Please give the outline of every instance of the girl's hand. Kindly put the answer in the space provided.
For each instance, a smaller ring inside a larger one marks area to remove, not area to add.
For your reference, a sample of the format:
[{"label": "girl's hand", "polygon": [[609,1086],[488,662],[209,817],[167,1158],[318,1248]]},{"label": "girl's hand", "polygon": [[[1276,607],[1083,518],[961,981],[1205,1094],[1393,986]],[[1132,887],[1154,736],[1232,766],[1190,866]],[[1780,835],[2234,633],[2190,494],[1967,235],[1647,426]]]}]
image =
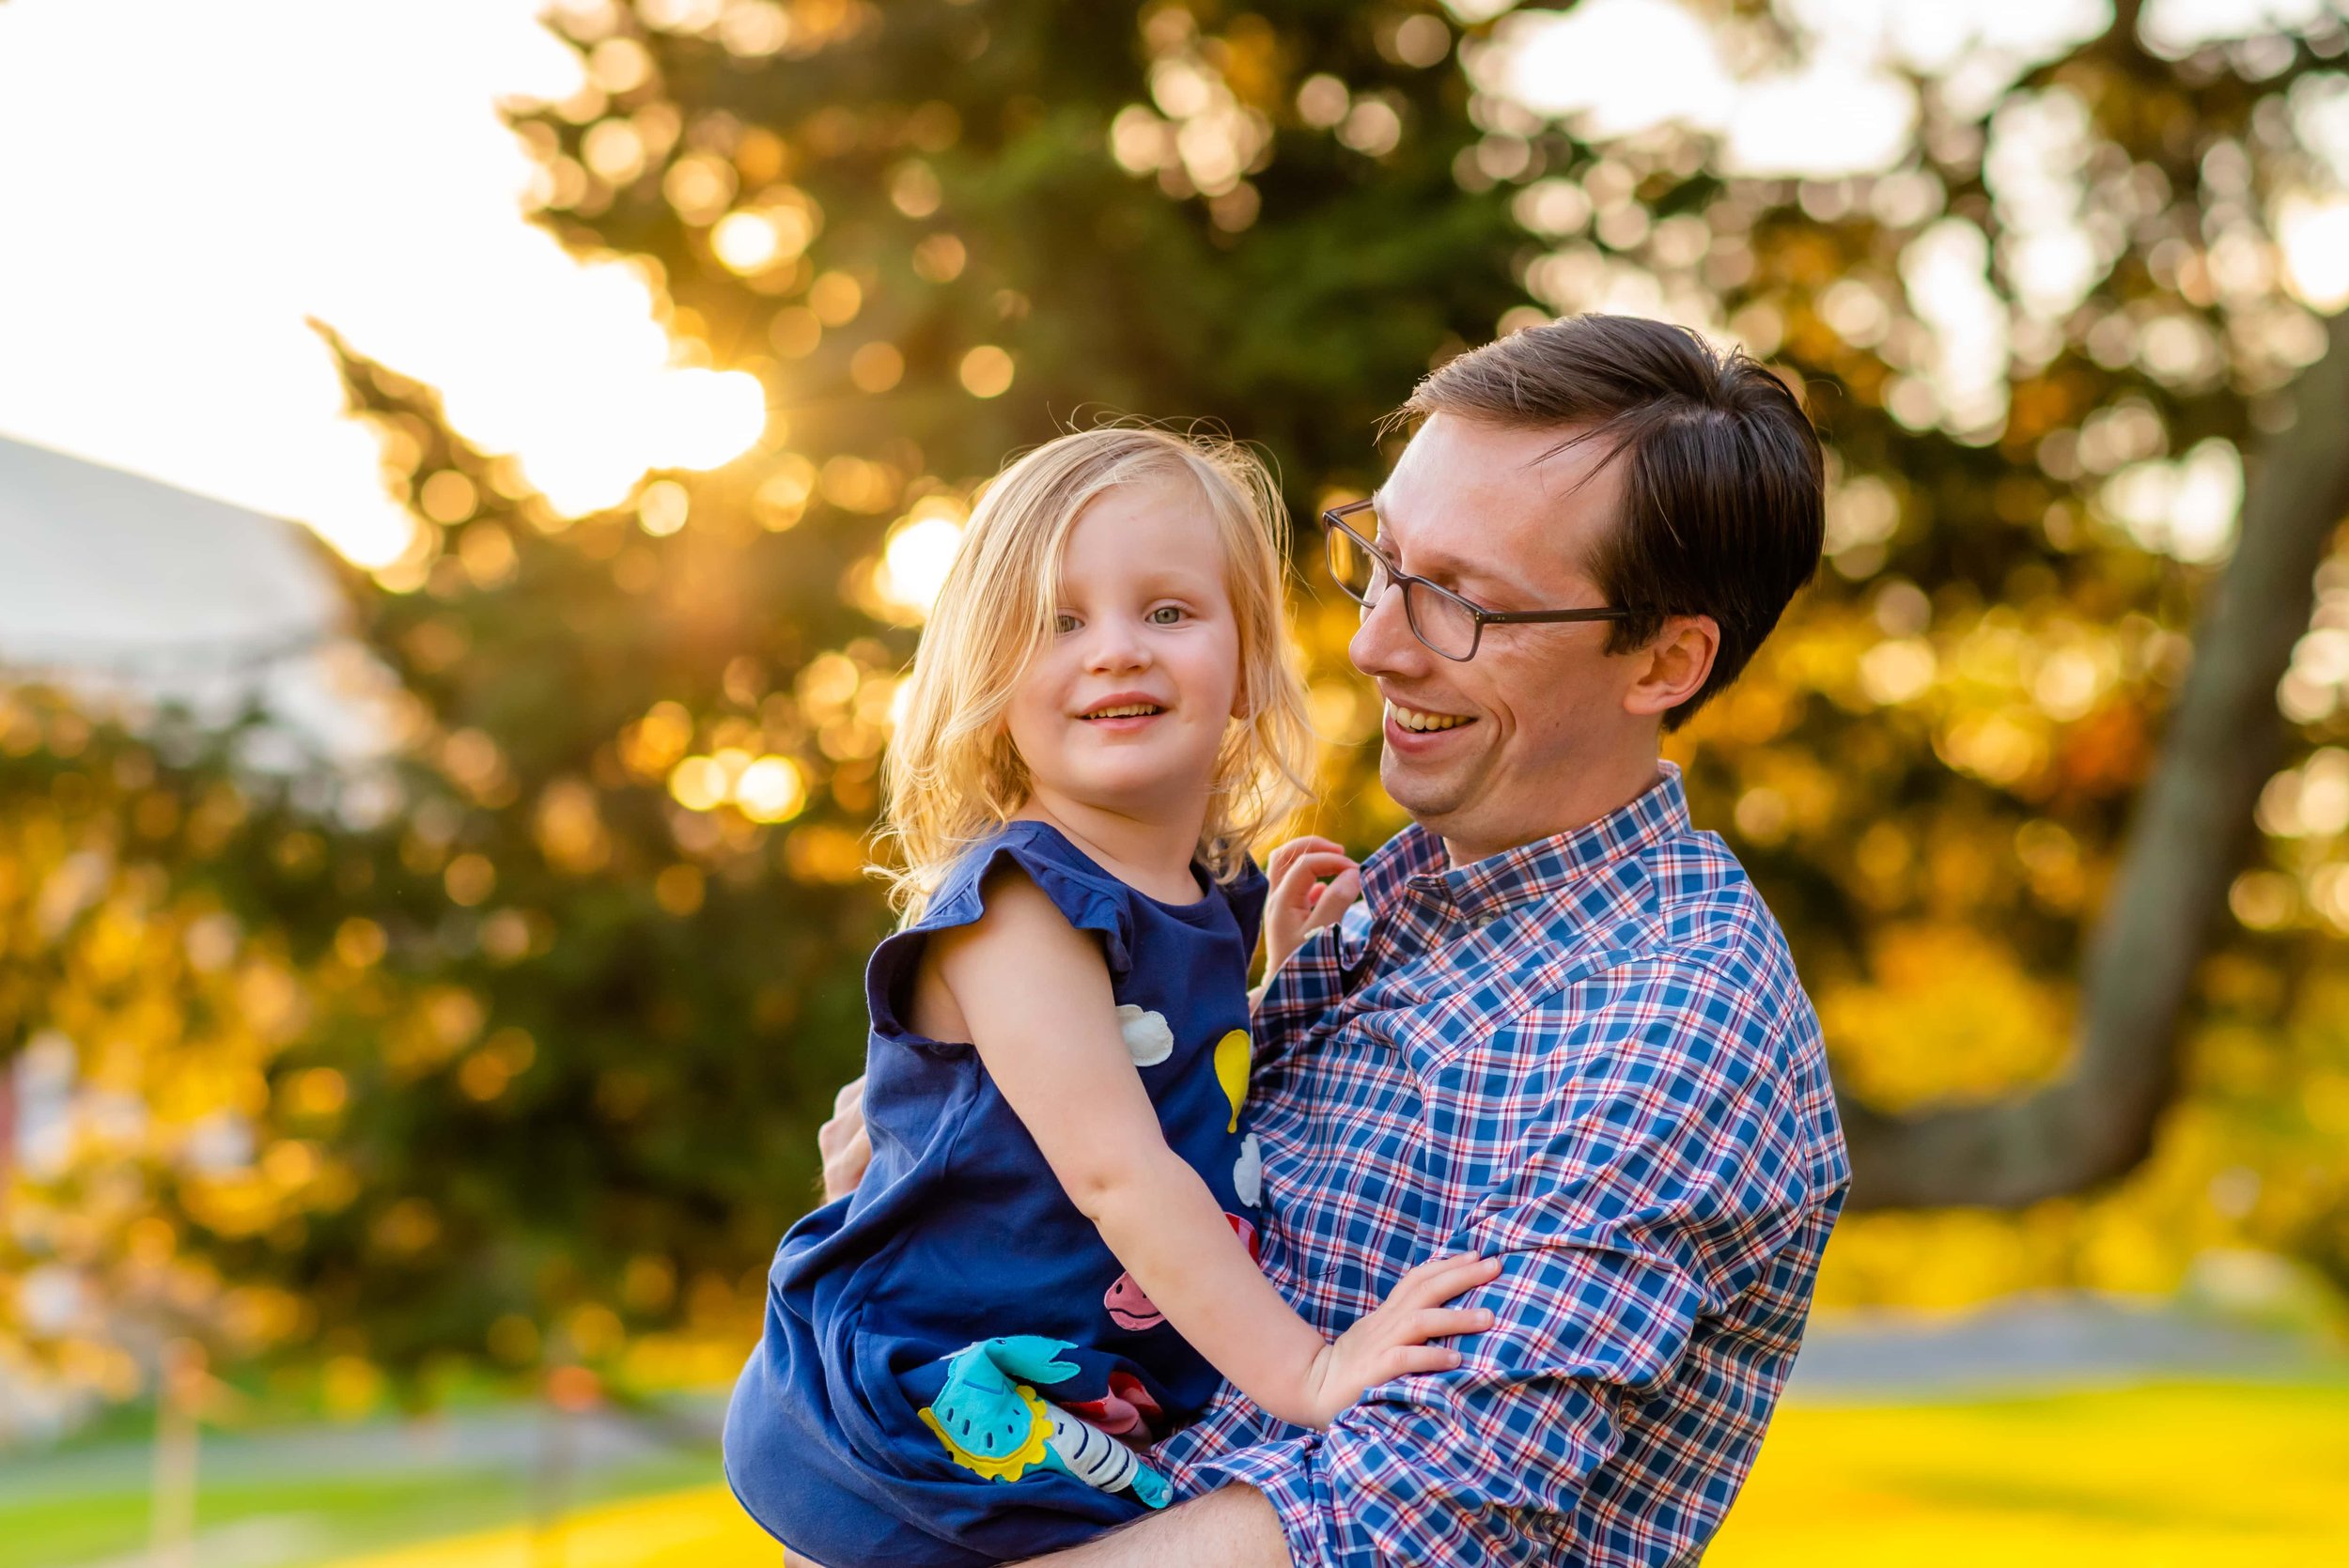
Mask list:
[{"label": "girl's hand", "polygon": [[1426,1343],[1434,1339],[1480,1331],[1491,1327],[1495,1315],[1488,1310],[1447,1308],[1441,1305],[1497,1278],[1502,1265],[1498,1258],[1454,1256],[1433,1259],[1406,1273],[1381,1306],[1361,1318],[1315,1358],[1304,1393],[1314,1427],[1321,1428],[1360,1399],[1366,1388],[1407,1374],[1454,1370],[1462,1361],[1458,1351]]},{"label": "girl's hand", "polygon": [[1269,886],[1265,917],[1268,980],[1314,931],[1337,920],[1361,893],[1360,868],[1337,843],[1325,838],[1302,837],[1285,842],[1271,853],[1267,867]]}]

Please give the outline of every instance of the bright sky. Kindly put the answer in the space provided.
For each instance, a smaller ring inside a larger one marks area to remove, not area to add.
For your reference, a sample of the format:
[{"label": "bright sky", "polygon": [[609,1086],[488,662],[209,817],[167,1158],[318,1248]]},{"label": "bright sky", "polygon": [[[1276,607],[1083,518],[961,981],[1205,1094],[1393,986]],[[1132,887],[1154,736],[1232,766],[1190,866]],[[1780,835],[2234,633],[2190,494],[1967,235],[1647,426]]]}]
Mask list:
[{"label": "bright sky", "polygon": [[[11,0],[0,6],[0,200],[11,241],[0,247],[0,431],[313,525],[356,559],[379,563],[399,551],[409,525],[381,491],[373,440],[345,418],[330,358],[303,318],[330,322],[361,350],[443,390],[457,427],[490,451],[512,452],[556,504],[575,512],[615,503],[647,466],[711,466],[755,440],[765,409],[750,377],[677,366],[643,286],[622,266],[582,267],[521,215],[529,161],[494,112],[501,96],[564,97],[579,80],[572,55],[534,23],[542,0]],[[1815,43],[1797,71],[1741,75],[1681,0],[1587,0],[1566,14],[1529,11],[1501,24],[1515,54],[1488,57],[1517,96],[1609,132],[1672,118],[1722,132],[1732,163],[1755,171],[1836,173],[1879,165],[1906,142],[1917,107],[1900,69],[2003,85],[2020,60],[2058,50],[2105,25],[2110,0],[1780,0]],[[2182,37],[2305,21],[2335,0],[2154,0],[2148,26]],[[2335,239],[2349,218],[2337,200],[2300,224],[2313,239]],[[1489,15],[1493,0],[1454,0],[1456,11]]]},{"label": "bright sky", "polygon": [[[1964,110],[1986,109],[2028,68],[2096,36],[2112,24],[2112,0],[1777,0],[1774,10],[1802,39],[1800,63],[1740,72],[1727,60],[1718,19],[1687,0],[1582,0],[1567,10],[1526,8],[1501,22],[1486,82],[1543,111],[1573,117],[1596,136],[1628,134],[1669,120],[1719,133],[1727,165],[1746,174],[1829,176],[1879,170],[1906,152],[1919,112],[1909,73],[1938,78],[1950,103]],[[2339,0],[2149,0],[2142,23],[2155,43],[2182,53],[2204,41],[2313,25]]]},{"label": "bright sky", "polygon": [[493,108],[505,94],[563,97],[579,79],[571,54],[533,22],[540,0],[16,0],[0,6],[0,205],[12,234],[0,252],[0,431],[314,525],[350,555],[373,563],[397,552],[409,525],[381,491],[373,440],[341,413],[332,360],[303,318],[330,322],[358,349],[443,390],[456,425],[492,451],[513,451],[555,502],[576,511],[616,502],[646,466],[703,467],[742,449],[764,421],[763,398],[751,378],[675,367],[643,285],[620,266],[581,267],[520,213],[530,162]]}]

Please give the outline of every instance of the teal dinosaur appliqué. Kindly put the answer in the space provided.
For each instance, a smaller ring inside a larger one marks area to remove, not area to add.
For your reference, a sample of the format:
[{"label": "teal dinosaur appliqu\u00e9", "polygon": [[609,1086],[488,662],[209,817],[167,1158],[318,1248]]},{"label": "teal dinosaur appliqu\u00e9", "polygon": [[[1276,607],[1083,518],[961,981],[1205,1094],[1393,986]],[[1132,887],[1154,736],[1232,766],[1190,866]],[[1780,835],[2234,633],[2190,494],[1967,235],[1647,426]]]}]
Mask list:
[{"label": "teal dinosaur appliqu\u00e9", "polygon": [[1122,1442],[1038,1395],[1033,1385],[1063,1383],[1081,1370],[1059,1355],[1072,1346],[1066,1342],[1034,1336],[1008,1336],[976,1343],[949,1358],[946,1382],[931,1404],[917,1413],[958,1466],[993,1481],[1015,1481],[1039,1467],[1058,1470],[1106,1493],[1130,1492],[1149,1508],[1163,1508],[1170,1498],[1167,1480]]}]

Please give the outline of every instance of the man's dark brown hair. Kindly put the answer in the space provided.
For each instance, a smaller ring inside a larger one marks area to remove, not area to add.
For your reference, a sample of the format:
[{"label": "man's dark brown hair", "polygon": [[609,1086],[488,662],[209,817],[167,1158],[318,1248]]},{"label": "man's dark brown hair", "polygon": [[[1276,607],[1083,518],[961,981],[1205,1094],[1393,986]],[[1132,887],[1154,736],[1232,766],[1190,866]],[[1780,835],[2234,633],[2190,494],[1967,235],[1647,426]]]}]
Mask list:
[{"label": "man's dark brown hair", "polygon": [[1608,444],[1602,464],[1626,461],[1622,518],[1584,567],[1611,605],[1639,613],[1611,626],[1608,652],[1628,652],[1656,637],[1666,614],[1709,614],[1719,627],[1719,646],[1712,670],[1699,692],[1663,716],[1671,731],[1739,675],[1794,595],[1815,573],[1823,544],[1823,458],[1817,435],[1789,387],[1742,350],[1718,351],[1693,332],[1657,320],[1586,314],[1527,329],[1452,359],[1423,380],[1399,413],[1409,418],[1442,412],[1512,427],[1560,427],[1559,451],[1591,439]]}]

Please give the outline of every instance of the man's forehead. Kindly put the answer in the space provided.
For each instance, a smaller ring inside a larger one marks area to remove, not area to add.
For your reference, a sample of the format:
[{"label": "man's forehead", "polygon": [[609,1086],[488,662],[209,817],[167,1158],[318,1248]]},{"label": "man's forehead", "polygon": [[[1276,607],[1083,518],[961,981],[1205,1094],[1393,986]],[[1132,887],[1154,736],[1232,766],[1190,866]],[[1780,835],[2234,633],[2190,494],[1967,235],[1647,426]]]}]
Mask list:
[{"label": "man's forehead", "polygon": [[1563,545],[1614,513],[1621,464],[1607,461],[1610,443],[1585,427],[1507,427],[1437,415],[1416,434],[1386,483],[1374,492],[1382,529],[1423,559],[1472,564],[1518,553],[1515,547],[1543,540]]},{"label": "man's forehead", "polygon": [[1399,483],[1413,491],[1431,486],[1456,492],[1475,491],[1532,501],[1556,501],[1595,489],[1603,499],[1615,484],[1620,464],[1609,461],[1617,444],[1602,427],[1591,425],[1505,426],[1489,421],[1439,413],[1423,425],[1404,449],[1388,482],[1390,489]]}]

